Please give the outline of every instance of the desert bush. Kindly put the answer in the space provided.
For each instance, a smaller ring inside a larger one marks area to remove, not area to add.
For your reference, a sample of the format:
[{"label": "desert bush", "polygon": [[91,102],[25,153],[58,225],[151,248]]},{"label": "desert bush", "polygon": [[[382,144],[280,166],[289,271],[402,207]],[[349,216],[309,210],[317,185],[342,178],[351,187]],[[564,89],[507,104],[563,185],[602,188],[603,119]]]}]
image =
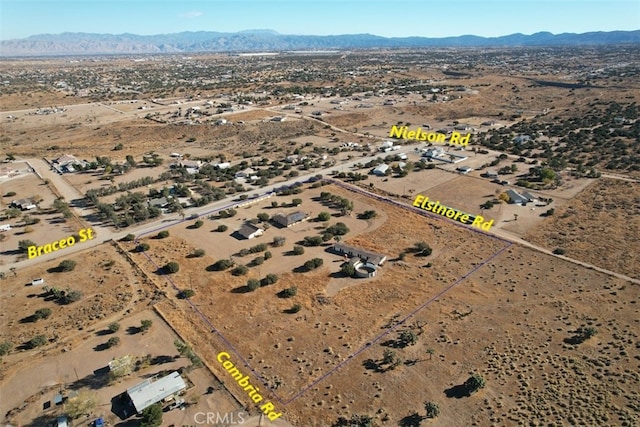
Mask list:
[{"label": "desert bush", "polygon": [[321,236],[305,236],[303,240],[305,246],[320,246],[323,242],[323,240]]},{"label": "desert bush", "polygon": [[272,258],[272,253],[270,251],[266,251],[263,255],[264,260],[268,260],[268,259]]},{"label": "desert bush", "polygon": [[231,271],[232,275],[237,276],[246,275],[248,272],[248,267],[244,265],[239,265],[236,267]]},{"label": "desert bush", "polygon": [[271,285],[276,283],[278,279],[278,277],[276,274],[270,273],[262,279],[261,280],[261,286],[266,286]]},{"label": "desert bush", "polygon": [[[163,416],[162,407],[160,403],[156,403],[148,407],[142,411],[142,417],[140,423],[140,427],[158,427],[162,424],[162,420]],[[195,138],[192,139],[195,140]]]},{"label": "desert bush", "polygon": [[440,411],[439,407],[437,403],[428,401],[429,402],[425,402],[426,417],[429,418],[435,418],[439,415]]},{"label": "desert bush", "polygon": [[191,289],[184,289],[178,292],[178,298],[183,299],[190,298],[194,296],[195,295],[195,291]]},{"label": "desert bush", "polygon": [[69,272],[74,270],[77,264],[75,261],[71,260],[63,260],[58,266],[59,271],[65,272]]},{"label": "desert bush", "polygon": [[222,224],[217,227],[216,231],[220,232],[224,232],[228,230],[228,226],[223,224]]},{"label": "desert bush", "polygon": [[426,242],[420,241],[422,242],[417,242],[415,245],[414,250],[417,256],[427,256],[431,255],[432,251],[432,249]]},{"label": "desert bush", "polygon": [[566,250],[562,248],[556,248],[553,250],[553,254],[562,255],[564,255],[566,252]]},{"label": "desert bush", "polygon": [[286,241],[286,238],[281,236],[277,236],[275,237],[274,237],[272,242],[272,246],[277,247],[285,246],[284,245]]},{"label": "desert bush", "polygon": [[141,322],[140,330],[143,332],[145,332],[151,328],[153,322],[152,321],[152,320],[147,319],[143,319]]},{"label": "desert bush", "polygon": [[121,327],[119,323],[117,322],[113,322],[108,325],[108,330],[112,333],[116,333],[120,328]]},{"label": "desert bush", "polygon": [[163,239],[169,237],[170,234],[168,230],[163,230],[159,232],[156,237],[159,239]]},{"label": "desert bush", "polygon": [[257,216],[258,220],[262,221],[260,222],[265,222],[269,220],[270,216],[269,214],[265,213],[259,213]]},{"label": "desert bush", "polygon": [[211,267],[213,270],[220,271],[225,270],[233,266],[234,265],[233,261],[232,261],[228,259],[221,259],[214,263]]},{"label": "desert bush", "polygon": [[319,258],[314,258],[310,260],[309,260],[304,263],[304,268],[309,271],[316,269],[323,265],[323,259]]},{"label": "desert bush", "polygon": [[331,218],[331,214],[328,212],[323,212],[320,212],[317,217],[317,220],[321,222],[329,221]]},{"label": "desert bush", "polygon": [[249,279],[247,282],[247,287],[250,291],[254,291],[260,287],[261,285],[260,280],[256,279]]},{"label": "desert bush", "polygon": [[293,248],[293,253],[296,255],[301,255],[305,253],[304,247],[297,245],[296,244]]},{"label": "desert bush", "polygon": [[205,256],[205,250],[203,249],[196,249],[192,254],[193,257],[201,257]]},{"label": "desert bush", "polygon": [[168,274],[175,273],[179,271],[180,267],[178,263],[174,261],[172,261],[168,263],[162,268],[164,272]]},{"label": "desert bush", "polygon": [[464,386],[469,394],[473,394],[480,389],[485,387],[485,381],[483,377],[477,374],[474,374],[465,381]]},{"label": "desert bush", "polygon": [[137,246],[137,250],[138,252],[142,252],[146,251],[150,249],[150,245],[147,243],[142,243]]},{"label": "desert bush", "polygon": [[263,257],[256,257],[256,258],[252,260],[252,265],[255,266],[262,265],[264,262],[265,258]]},{"label": "desert bush", "polygon": [[67,289],[67,290],[59,292],[58,301],[61,304],[65,305],[70,304],[79,300],[82,298],[82,292],[78,290],[71,290]]},{"label": "desert bush", "polygon": [[302,306],[299,304],[295,304],[287,311],[292,314],[297,313],[301,310]]},{"label": "desert bush", "polygon": [[283,290],[277,293],[277,296],[281,298],[289,298],[294,297],[297,293],[297,288],[295,287],[291,287]]},{"label": "desert bush", "polygon": [[21,240],[18,242],[18,246],[19,250],[25,253],[29,252],[28,251],[28,247],[33,246],[37,246],[33,241],[29,240]]},{"label": "desert bush", "polygon": [[108,348],[112,348],[120,344],[120,338],[118,337],[112,337],[107,340],[106,345]]},{"label": "desert bush", "polygon": [[45,335],[38,335],[34,337],[26,344],[29,349],[33,349],[44,345],[47,343],[47,339]]},{"label": "desert bush", "polygon": [[37,320],[43,319],[47,319],[52,314],[52,310],[49,308],[43,308],[36,310],[34,314],[34,318]]},{"label": "desert bush", "polygon": [[130,233],[129,233],[121,239],[122,241],[129,242],[135,240],[135,235]]},{"label": "desert bush", "polygon": [[5,341],[1,343],[0,344],[0,356],[3,356],[9,353],[13,347],[13,344],[9,341]]},{"label": "desert bush", "polygon": [[249,252],[252,253],[256,253],[264,251],[267,249],[267,245],[266,243],[263,243],[256,245],[249,248]]},{"label": "desert bush", "polygon": [[192,226],[192,228],[196,228],[194,229],[201,228],[204,224],[205,223],[201,220],[196,220]]}]

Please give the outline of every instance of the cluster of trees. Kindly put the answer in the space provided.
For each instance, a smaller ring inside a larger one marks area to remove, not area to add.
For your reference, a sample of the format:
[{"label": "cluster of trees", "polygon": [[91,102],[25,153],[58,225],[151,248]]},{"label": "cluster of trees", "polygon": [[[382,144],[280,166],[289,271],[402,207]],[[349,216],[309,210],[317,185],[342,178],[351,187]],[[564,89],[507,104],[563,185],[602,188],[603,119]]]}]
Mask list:
[{"label": "cluster of trees", "polygon": [[188,358],[191,362],[194,367],[199,367],[203,366],[202,360],[197,356],[191,347],[187,344],[180,340],[175,340],[174,343],[175,346],[180,355]]},{"label": "cluster of trees", "polygon": [[254,291],[261,287],[268,286],[275,284],[278,280],[278,276],[271,273],[261,279],[248,279],[246,286],[250,291]]},{"label": "cluster of trees", "polygon": [[333,208],[340,210],[341,214],[347,215],[353,211],[353,202],[348,199],[342,197],[337,195],[334,195],[328,192],[321,192],[320,197],[321,201]]},{"label": "cluster of trees", "polygon": [[72,290],[68,288],[64,290],[54,287],[49,288],[45,286],[43,289],[46,294],[53,296],[57,303],[64,305],[68,305],[81,299],[83,295],[81,291],[77,290]]},{"label": "cluster of trees", "polygon": [[262,252],[267,250],[268,248],[267,244],[265,243],[260,243],[249,248],[245,248],[241,249],[238,253],[238,255],[242,257],[246,256],[250,254]]},{"label": "cluster of trees", "polygon": [[306,261],[303,265],[304,269],[308,270],[306,271],[311,271],[316,269],[323,265],[323,259],[321,258],[313,258],[313,259]]},{"label": "cluster of trees", "polygon": [[158,181],[150,176],[146,176],[139,179],[114,185],[89,190],[85,193],[85,197],[95,204],[98,204],[98,197],[102,197],[121,192],[129,191],[138,188],[148,186]]}]

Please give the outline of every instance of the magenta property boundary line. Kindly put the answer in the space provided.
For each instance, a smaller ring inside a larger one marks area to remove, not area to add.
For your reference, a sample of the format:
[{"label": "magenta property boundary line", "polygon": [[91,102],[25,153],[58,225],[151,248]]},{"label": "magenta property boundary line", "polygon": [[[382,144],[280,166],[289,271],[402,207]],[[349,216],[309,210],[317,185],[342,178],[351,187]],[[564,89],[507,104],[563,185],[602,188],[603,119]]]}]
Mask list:
[{"label": "magenta property boundary line", "polygon": [[[285,399],[277,394],[259,373],[255,371],[248,361],[224,335],[189,298],[185,298],[191,308],[205,323],[210,329],[212,333],[216,334],[229,349],[258,380],[281,405],[285,406],[295,401],[311,389],[343,367],[355,358],[401,326],[420,312],[442,297],[477,271],[512,246],[512,242],[477,229],[469,227],[435,214],[403,204],[395,200],[369,192],[358,187],[352,186],[339,181],[328,179],[327,180],[346,190],[358,193],[412,212],[435,219],[449,221],[456,226],[463,227],[468,230],[505,243],[504,247],[491,255],[465,274],[425,301],[392,326],[376,336],[361,347],[354,351],[335,366],[289,398]],[[182,221],[161,226],[137,236],[135,242],[142,237],[182,223],[189,220],[184,218]],[[205,212],[200,215],[207,215],[227,209],[235,206],[236,203]],[[168,274],[163,275],[173,288],[179,293],[180,289]],[[142,252],[147,259],[158,271],[160,268],[147,252]]]}]

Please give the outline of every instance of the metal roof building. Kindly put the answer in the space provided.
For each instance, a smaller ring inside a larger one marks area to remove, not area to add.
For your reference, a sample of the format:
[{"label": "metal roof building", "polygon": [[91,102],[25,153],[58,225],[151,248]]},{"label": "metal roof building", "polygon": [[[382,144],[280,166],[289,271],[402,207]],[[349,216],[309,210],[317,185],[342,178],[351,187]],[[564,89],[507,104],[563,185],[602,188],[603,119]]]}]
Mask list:
[{"label": "metal roof building", "polygon": [[141,383],[127,390],[127,394],[131,400],[136,411],[139,413],[148,407],[186,388],[186,385],[179,373],[174,371],[166,376],[161,378],[156,381],[152,381],[152,379],[148,379]]}]

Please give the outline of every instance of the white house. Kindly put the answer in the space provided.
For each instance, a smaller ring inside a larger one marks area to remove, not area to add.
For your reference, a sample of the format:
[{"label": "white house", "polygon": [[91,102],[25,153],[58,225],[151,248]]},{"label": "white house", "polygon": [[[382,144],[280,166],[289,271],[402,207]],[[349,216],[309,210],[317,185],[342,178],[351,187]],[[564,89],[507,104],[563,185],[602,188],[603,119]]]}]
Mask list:
[{"label": "white house", "polygon": [[264,232],[265,230],[255,225],[250,223],[247,223],[242,226],[238,232],[241,236],[247,239],[253,239],[253,238],[261,236]]},{"label": "white house", "polygon": [[388,170],[389,169],[389,165],[383,163],[383,164],[378,165],[377,167],[372,170],[372,173],[379,176],[384,176]]}]

